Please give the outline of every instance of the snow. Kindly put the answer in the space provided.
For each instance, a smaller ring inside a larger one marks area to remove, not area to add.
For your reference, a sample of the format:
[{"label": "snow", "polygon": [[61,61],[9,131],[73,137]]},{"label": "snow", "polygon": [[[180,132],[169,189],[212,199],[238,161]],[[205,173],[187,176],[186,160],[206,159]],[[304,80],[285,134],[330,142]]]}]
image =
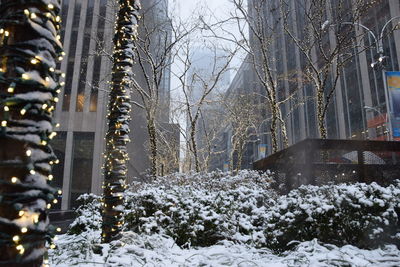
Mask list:
[{"label": "snow", "polygon": [[100,244],[101,228],[100,197],[91,194],[82,196],[80,200],[83,204],[77,211],[78,217],[71,227],[68,235],[61,235],[56,242],[57,248],[49,251],[51,266],[240,266],[400,266],[400,250],[394,244],[398,244],[400,239],[399,228],[394,226],[398,224],[397,211],[400,207],[400,181],[384,187],[374,183],[368,185],[363,183],[318,186],[304,186],[292,191],[287,195],[279,196],[270,188],[271,178],[267,173],[261,175],[256,172],[245,171],[237,174],[224,173],[178,174],[166,177],[161,177],[151,183],[135,183],[129,187],[125,193],[125,204],[117,208],[124,211],[125,223],[121,239],[110,244]]},{"label": "snow", "polygon": [[292,251],[277,255],[266,249],[257,249],[250,246],[237,244],[227,241],[223,241],[216,245],[208,247],[193,247],[189,249],[183,249],[176,245],[172,238],[161,235],[141,235],[131,232],[125,232],[122,239],[108,244],[101,244],[97,249],[101,251],[102,255],[93,253],[92,249],[99,240],[100,231],[90,231],[78,236],[61,235],[56,242],[58,249],[49,251],[50,261],[51,266],[65,267],[74,266],[129,266],[133,267],[140,266],[175,267],[208,266],[212,267],[225,266],[236,266],[240,267],[257,266],[269,267],[308,266],[322,267],[327,266],[350,266],[354,267],[363,266],[398,266],[400,262],[400,252],[394,245],[388,245],[380,249],[370,250],[362,250],[350,245],[339,247],[332,245],[324,245],[315,240],[301,243]]}]

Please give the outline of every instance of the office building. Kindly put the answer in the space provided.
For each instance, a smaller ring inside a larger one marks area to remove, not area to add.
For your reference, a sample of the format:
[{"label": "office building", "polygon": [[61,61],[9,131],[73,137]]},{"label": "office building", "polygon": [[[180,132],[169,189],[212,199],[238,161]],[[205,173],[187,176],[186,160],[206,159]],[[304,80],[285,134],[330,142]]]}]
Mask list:
[{"label": "office building", "polygon": [[[352,61],[343,69],[326,117],[326,122],[328,133],[328,138],[339,139],[387,139],[386,129],[387,125],[386,118],[387,104],[385,100],[385,89],[381,68],[372,68],[371,64],[379,60],[372,34],[354,25],[355,34],[365,34],[364,41],[366,49],[354,48]],[[315,89],[310,85],[298,80],[291,80],[287,79],[278,83],[280,101],[297,90],[296,97],[304,102],[296,101],[294,97],[282,106],[282,112],[286,122],[290,145],[306,138],[319,138],[317,125],[316,112]],[[277,34],[274,43],[275,49],[273,53],[277,76],[289,77],[290,73],[302,71],[305,65],[304,57],[298,48],[284,30],[277,0],[267,2],[264,12],[263,18],[276,23]],[[379,36],[385,24],[392,18],[400,16],[400,2],[396,0],[383,0],[374,2],[374,7],[362,14],[358,22],[372,31],[375,36]],[[400,19],[395,19],[384,32],[382,41],[385,55],[384,63],[386,71],[399,71],[400,53],[400,30],[391,31]],[[302,1],[288,1],[290,9],[296,11],[289,13],[288,24],[295,32],[301,32],[305,27],[305,21],[300,12]],[[327,33],[324,45],[333,49],[336,41]],[[252,9],[260,0],[249,0],[249,13]],[[271,153],[271,141],[267,135],[267,152]],[[352,10],[351,1],[346,2],[349,6],[348,10]],[[327,4],[335,5],[336,0],[331,0]],[[253,49],[258,50],[257,45],[253,43]],[[396,129],[389,129],[392,135]],[[280,148],[284,147],[281,141]],[[400,136],[394,136],[395,140]],[[312,55],[317,58],[316,54]]]},{"label": "office building", "polygon": [[[53,149],[60,160],[60,164],[56,165],[53,170],[55,179],[54,184],[63,190],[62,202],[54,208],[70,209],[76,205],[75,201],[78,196],[84,193],[90,193],[101,194],[103,155],[104,147],[104,138],[107,125],[106,117],[108,100],[109,81],[111,80],[112,52],[115,14],[118,2],[110,0],[63,0],[61,13],[62,21],[62,30],[61,35],[66,55],[59,68],[66,74],[64,87],[60,95],[60,100],[56,108],[55,121],[60,123],[60,127],[57,131],[58,135],[52,142]],[[136,122],[135,109],[132,115],[134,119],[132,124],[133,144],[144,144],[146,136],[141,137],[141,130],[145,125],[143,121]],[[144,169],[149,168],[139,163],[136,167],[135,156],[131,156],[129,177],[137,176]],[[142,1],[143,10],[148,10],[150,4],[158,6],[163,5],[159,10],[167,9],[166,1]],[[168,106],[169,98],[169,74],[166,74],[163,83],[164,92],[163,100]],[[139,151],[141,158],[147,158],[147,151],[143,150]],[[132,155],[136,152],[136,148],[131,150]],[[157,20],[157,16],[147,18]],[[139,168],[138,172],[133,171]]]}]

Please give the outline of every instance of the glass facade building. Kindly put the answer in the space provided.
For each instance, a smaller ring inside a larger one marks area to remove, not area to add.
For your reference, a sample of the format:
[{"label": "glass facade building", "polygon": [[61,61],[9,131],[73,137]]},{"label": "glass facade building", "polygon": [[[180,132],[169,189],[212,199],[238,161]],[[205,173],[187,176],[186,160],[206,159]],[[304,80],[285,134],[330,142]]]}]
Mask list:
[{"label": "glass facade building", "polygon": [[[353,51],[347,51],[353,55],[350,63],[343,69],[332,100],[329,106],[326,118],[326,122],[328,133],[328,138],[337,139],[373,139],[384,140],[386,136],[385,132],[386,122],[384,118],[386,113],[385,90],[381,68],[371,68],[371,63],[376,62],[378,58],[375,41],[370,33],[364,32],[361,27],[354,26],[354,32],[358,36],[364,33],[365,37],[363,41],[366,49],[354,47]],[[311,85],[305,84],[300,80],[293,81],[287,79],[280,82],[278,90],[282,100],[297,89],[296,97],[286,102],[282,109],[286,122],[290,145],[306,138],[318,138],[318,132],[316,117],[315,89]],[[291,72],[295,73],[305,68],[304,56],[285,33],[281,23],[277,23],[277,35],[274,41],[275,49],[273,55],[278,76],[289,77]],[[376,2],[374,7],[361,16],[359,23],[370,29],[378,37],[384,25],[392,18],[400,16],[400,2],[396,0],[382,0]],[[400,30],[389,31],[400,23],[400,18],[395,20],[383,35],[383,44],[385,59],[385,70],[390,71],[399,71],[400,51]],[[289,17],[288,26],[300,34],[305,26],[305,21],[301,14],[299,5],[301,1],[289,1],[293,11]],[[276,12],[278,0],[268,2],[269,7],[264,10],[264,19],[280,22],[280,12]],[[327,34],[326,39],[323,39],[323,46],[333,49],[336,42]],[[249,0],[250,13],[252,4],[259,0]],[[348,10],[352,10],[351,1],[345,2],[349,5]],[[297,103],[297,99],[302,99],[304,103]],[[335,5],[335,0],[331,0],[331,4]],[[319,54],[315,53],[314,57],[318,58]],[[268,148],[270,148],[270,140],[268,140]],[[272,150],[268,149],[269,155]]]}]

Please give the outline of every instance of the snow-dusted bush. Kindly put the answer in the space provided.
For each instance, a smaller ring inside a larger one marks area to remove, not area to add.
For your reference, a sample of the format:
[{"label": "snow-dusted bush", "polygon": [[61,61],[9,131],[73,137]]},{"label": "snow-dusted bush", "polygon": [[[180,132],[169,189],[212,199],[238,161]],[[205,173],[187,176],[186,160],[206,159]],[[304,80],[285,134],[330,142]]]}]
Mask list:
[{"label": "snow-dusted bush", "polygon": [[128,229],[140,233],[159,233],[166,234],[174,238],[177,244],[181,246],[210,246],[222,240],[231,240],[260,246],[266,243],[263,232],[264,219],[267,209],[270,205],[275,195],[269,188],[272,179],[266,174],[262,175],[252,171],[243,171],[236,175],[232,175],[225,173],[216,172],[205,174],[198,173],[189,175],[173,175],[157,179],[154,183],[143,187],[139,190],[132,190],[127,193],[127,205],[126,220]]},{"label": "snow-dusted bush", "polygon": [[[300,242],[316,239],[323,243],[332,244],[339,246],[350,244],[362,248],[373,248],[385,243],[396,244],[400,238],[400,229],[398,217],[400,210],[400,182],[384,188],[374,183],[370,184],[311,186],[304,186],[291,192],[287,195],[278,197],[270,187],[272,181],[267,173],[262,175],[251,171],[243,171],[236,175],[218,172],[208,173],[178,174],[160,178],[150,184],[140,183],[131,185],[125,193],[125,231],[132,231],[142,235],[162,234],[172,237],[178,245],[182,247],[214,245],[223,240],[259,247],[267,247],[278,252],[290,249]],[[100,197],[92,195],[86,195],[79,198],[83,205],[77,210],[79,215],[69,232],[73,234],[88,231],[99,230],[101,226]]]},{"label": "snow-dusted bush", "polygon": [[101,220],[102,222],[101,213],[101,197],[93,194],[82,194],[77,200],[79,207],[75,211],[77,217],[71,225],[68,231],[69,234],[79,234],[83,232],[90,230],[88,229],[95,230],[99,230],[101,227]]},{"label": "snow-dusted bush", "polygon": [[358,183],[353,185],[329,185],[320,187],[314,186],[304,186],[292,191],[286,196],[280,197],[268,212],[265,230],[268,247],[279,251],[288,249],[297,241],[309,241],[315,238],[324,243],[334,244],[339,246],[349,244],[362,248],[373,248],[385,243],[396,243],[400,237],[398,216],[400,204],[400,183],[381,188],[377,183],[367,184]]}]

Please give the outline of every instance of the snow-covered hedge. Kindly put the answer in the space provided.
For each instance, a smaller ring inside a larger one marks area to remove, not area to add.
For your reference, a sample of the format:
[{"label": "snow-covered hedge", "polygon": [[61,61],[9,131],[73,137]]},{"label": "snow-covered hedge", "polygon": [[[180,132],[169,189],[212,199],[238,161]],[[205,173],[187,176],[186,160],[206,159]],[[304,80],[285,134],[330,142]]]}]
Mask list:
[{"label": "snow-covered hedge", "polygon": [[[158,234],[171,236],[180,247],[201,246],[211,246],[223,240],[259,247],[266,247],[279,252],[292,248],[298,242],[309,241],[314,239],[339,246],[350,244],[362,248],[373,248],[384,243],[397,244],[400,234],[398,215],[400,211],[400,182],[384,188],[374,183],[370,184],[307,186],[291,191],[288,195],[279,197],[270,187],[272,181],[268,174],[261,175],[251,171],[243,171],[236,175],[215,172],[208,174],[173,175],[161,178],[150,184],[134,184],[126,191],[125,230],[143,234]],[[85,204],[78,209],[80,215],[71,229],[70,233],[78,233],[88,230],[100,230],[101,221],[99,196],[87,195],[81,199]]]},{"label": "snow-covered hedge", "polygon": [[160,178],[152,184],[145,186],[139,190],[130,190],[127,194],[127,210],[126,215],[127,229],[140,233],[159,233],[168,235],[174,238],[177,244],[181,246],[210,246],[222,240],[231,240],[260,246],[265,243],[263,231],[264,217],[272,201],[276,196],[269,188],[272,180],[267,174],[261,175],[253,171],[243,171],[236,175],[216,172],[208,174],[193,174],[188,176],[178,175]]},{"label": "snow-covered hedge", "polygon": [[82,194],[77,200],[79,207],[75,211],[77,217],[74,222],[70,226],[68,233],[71,234],[80,234],[89,230],[97,230],[101,229],[101,224],[102,220],[101,215],[101,197],[93,194]]},{"label": "snow-covered hedge", "polygon": [[385,188],[373,183],[368,185],[360,183],[349,185],[329,185],[320,187],[314,186],[304,186],[296,190],[291,191],[287,196],[280,197],[268,212],[265,233],[268,247],[275,250],[286,250],[297,241],[309,241],[315,238],[324,243],[328,243],[342,246],[348,244],[354,245],[360,248],[373,248],[385,243],[397,243],[400,237],[398,216],[400,205],[400,186],[398,182]]}]

